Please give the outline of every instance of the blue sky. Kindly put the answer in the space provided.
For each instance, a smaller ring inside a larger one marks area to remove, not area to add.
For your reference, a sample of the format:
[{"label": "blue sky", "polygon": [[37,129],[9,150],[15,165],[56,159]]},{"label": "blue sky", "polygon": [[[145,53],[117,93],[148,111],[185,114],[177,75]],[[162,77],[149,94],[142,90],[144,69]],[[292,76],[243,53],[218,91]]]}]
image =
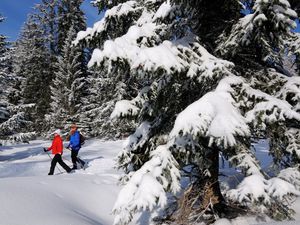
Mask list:
[{"label": "blue sky", "polygon": [[[32,11],[33,6],[38,3],[40,3],[40,0],[0,0],[0,13],[7,19],[0,24],[0,33],[8,36],[8,40],[13,41],[17,39],[18,35],[23,24],[26,20],[28,13]],[[87,22],[88,26],[92,26],[94,23],[100,19],[97,8],[90,5],[90,0],[84,0],[82,8],[85,13],[87,18]]]}]

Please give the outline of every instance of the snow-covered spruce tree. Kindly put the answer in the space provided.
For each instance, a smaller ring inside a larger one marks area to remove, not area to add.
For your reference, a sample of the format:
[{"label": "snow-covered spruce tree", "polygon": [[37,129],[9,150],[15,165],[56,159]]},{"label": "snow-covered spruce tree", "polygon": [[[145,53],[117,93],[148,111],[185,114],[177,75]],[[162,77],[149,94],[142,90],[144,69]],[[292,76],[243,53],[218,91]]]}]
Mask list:
[{"label": "snow-covered spruce tree", "polygon": [[[108,76],[107,72],[101,68],[91,69],[86,80],[88,88],[88,93],[84,100],[84,105],[82,109],[81,117],[80,121],[84,124],[88,124],[90,128],[90,135],[95,136],[100,136],[104,138],[111,138],[120,137],[121,132],[123,136],[127,136],[133,129],[135,122],[131,121],[121,123],[117,123],[117,126],[113,126],[115,122],[110,119],[110,115],[114,108],[115,103],[121,99],[126,98],[131,98],[137,94],[139,83],[135,78],[129,76],[128,68],[125,66],[121,69],[116,68],[115,76]],[[89,34],[85,31],[79,32],[78,37],[74,42],[74,45],[78,45],[79,41],[85,46],[89,48],[96,48],[101,43],[109,37],[113,37],[116,36],[116,32],[121,32],[119,29],[126,31],[130,25],[124,16],[128,16],[127,19],[132,20],[130,16],[119,14],[124,18],[120,20],[115,20],[115,18],[111,17],[110,23],[105,24],[108,26],[106,32],[102,32],[98,33],[97,30],[102,27],[101,21],[100,21],[94,25],[93,29],[90,28],[86,29],[92,32]],[[110,1],[103,2],[101,1],[93,1],[93,5],[98,5],[100,11],[102,11],[114,3]],[[137,12],[129,12],[129,15],[133,15],[140,12],[136,11]],[[92,36],[94,37],[85,39],[86,36]]]},{"label": "snow-covered spruce tree", "polygon": [[133,120],[129,120],[125,121],[120,124],[116,121],[111,120],[110,116],[114,108],[116,102],[123,99],[124,97],[128,96],[127,91],[126,84],[118,79],[118,77],[113,78],[107,75],[105,71],[100,71],[96,69],[91,69],[86,80],[86,85],[88,88],[88,92],[83,102],[83,106],[80,115],[80,119],[81,123],[86,125],[90,128],[89,135],[108,139],[120,138],[120,135],[125,136],[129,134],[135,129],[132,128],[136,125]]},{"label": "snow-covered spruce tree", "polygon": [[37,18],[44,33],[45,44],[51,56],[50,58],[51,62],[49,66],[49,70],[53,71],[53,66],[56,62],[56,55],[57,57],[59,51],[58,46],[58,11],[58,6],[60,1],[56,0],[41,0],[41,4],[36,4],[34,8]]},{"label": "snow-covered spruce tree", "polygon": [[65,40],[69,38],[68,36],[68,32],[70,28],[74,29],[76,33],[82,30],[86,29],[86,20],[83,12],[80,8],[82,4],[83,0],[60,0],[58,4],[57,12],[58,39],[57,47],[60,54],[61,55],[63,51],[62,51],[65,44]]},{"label": "snow-covered spruce tree", "polygon": [[[9,44],[6,39],[8,38],[4,35],[0,33],[0,87],[1,85],[0,94],[0,123],[8,119],[9,115],[7,108],[8,104],[7,102],[8,90],[9,85],[12,81],[12,76],[11,78],[10,73],[9,50]],[[1,16],[1,13],[0,15],[0,23],[4,21],[4,17]]]},{"label": "snow-covered spruce tree", "polygon": [[291,35],[291,29],[296,27],[295,19],[297,18],[297,13],[291,9],[289,2],[286,0],[255,0],[253,8],[253,12],[240,19],[232,28],[232,29],[228,34],[224,33],[220,40],[220,44],[217,50],[222,55],[231,58],[235,58],[234,62],[243,59],[247,59],[255,58],[255,61],[260,62],[274,62],[278,64],[282,64],[281,61],[285,49],[284,44],[284,40],[289,38]]},{"label": "snow-covered spruce tree", "polygon": [[[1,85],[0,94],[0,145],[6,145],[13,142],[22,142],[30,140],[34,135],[33,133],[27,133],[26,129],[30,122],[26,120],[26,116],[24,112],[26,107],[22,105],[17,105],[18,103],[17,91],[15,88],[19,80],[13,72],[13,61],[15,52],[13,47],[6,41],[6,37],[4,35],[0,35],[0,87]],[[0,22],[4,19],[0,16]]]},{"label": "snow-covered spruce tree", "polygon": [[44,32],[36,14],[33,14],[29,16],[22,30],[21,35],[16,45],[16,49],[15,62],[16,66],[15,72],[17,76],[23,78],[22,88],[22,102],[25,104],[35,104],[35,109],[31,116],[34,121],[35,129],[39,131],[44,128],[43,123],[44,115],[49,111],[50,105],[50,85],[52,76],[51,75],[51,71],[48,70],[51,56],[46,46]]},{"label": "snow-covered spruce tree", "polygon": [[53,122],[55,123],[54,126],[59,127],[63,124],[65,124],[66,120],[69,120],[77,116],[78,110],[82,107],[82,103],[81,99],[83,94],[83,90],[85,83],[85,79],[84,75],[82,71],[82,62],[81,60],[83,52],[79,46],[71,47],[72,41],[75,37],[77,33],[72,26],[70,29],[67,34],[67,38],[63,47],[62,56],[58,58],[57,66],[57,71],[51,89],[51,95],[52,101],[51,105]]},{"label": "snow-covered spruce tree", "polygon": [[[138,1],[93,1],[101,8],[107,4],[107,10],[103,19],[85,31],[79,32],[74,43],[85,42],[98,47],[94,51],[89,64],[112,77],[125,76],[125,85],[138,84],[139,91],[133,99],[127,98],[116,103],[112,118],[135,118],[139,124],[134,132],[128,139],[118,158],[120,168],[123,168],[126,174],[122,180],[125,185],[121,191],[114,208],[115,224],[128,224],[136,213],[147,210],[151,212],[151,220],[159,210],[167,206],[164,216],[175,224],[191,224],[203,221],[210,223],[219,217],[233,217],[236,213],[229,205],[233,201],[257,212],[262,212],[276,219],[291,218],[288,198],[299,194],[299,154],[297,141],[292,135],[297,133],[300,116],[297,110],[298,87],[296,79],[286,77],[271,70],[261,71],[253,76],[235,75],[233,63],[215,57],[203,48],[198,36],[194,34],[190,14],[183,8],[164,0],[142,0]],[[219,152],[244,173],[245,179],[234,189],[225,191],[222,196],[218,178],[219,166]],[[252,138],[270,138],[270,150],[277,168],[281,169],[284,164],[285,170],[271,174],[263,171],[251,147]],[[188,176],[187,182],[180,183],[180,178]],[[174,194],[180,200],[174,201]],[[181,187],[185,190],[179,193]]]},{"label": "snow-covered spruce tree", "polygon": [[52,94],[51,113],[47,115],[47,123],[50,129],[54,126],[60,127],[67,124],[65,123],[79,122],[79,114],[83,104],[82,99],[86,94],[84,80],[87,75],[87,55],[84,49],[78,46],[74,49],[71,48],[71,42],[78,31],[83,29],[86,27],[84,14],[80,8],[83,1],[81,0],[72,1],[66,0],[62,0],[60,1],[56,1],[56,34],[57,36],[55,44],[55,49],[57,49],[56,56],[56,61],[54,69],[54,78],[52,86]]}]

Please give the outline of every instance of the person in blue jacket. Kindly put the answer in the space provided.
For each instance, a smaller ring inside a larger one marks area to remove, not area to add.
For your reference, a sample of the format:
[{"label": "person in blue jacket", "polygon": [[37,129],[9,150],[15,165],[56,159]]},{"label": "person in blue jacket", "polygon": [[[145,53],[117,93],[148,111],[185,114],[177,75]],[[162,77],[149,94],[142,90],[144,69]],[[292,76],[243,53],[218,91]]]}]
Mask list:
[{"label": "person in blue jacket", "polygon": [[70,141],[68,147],[69,148],[71,149],[71,157],[73,165],[72,171],[73,170],[77,169],[77,162],[79,162],[82,166],[83,167],[85,163],[84,161],[79,158],[78,159],[78,154],[81,147],[80,136],[80,134],[75,123],[71,126]]}]

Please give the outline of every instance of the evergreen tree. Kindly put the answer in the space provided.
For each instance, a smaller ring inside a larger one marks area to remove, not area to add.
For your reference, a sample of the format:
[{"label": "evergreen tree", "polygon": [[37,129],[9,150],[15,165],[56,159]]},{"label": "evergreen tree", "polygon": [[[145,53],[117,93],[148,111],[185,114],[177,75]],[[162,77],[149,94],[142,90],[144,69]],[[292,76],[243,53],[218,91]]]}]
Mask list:
[{"label": "evergreen tree", "polygon": [[49,124],[53,127],[53,121],[57,127],[63,124],[75,122],[80,123],[79,113],[81,112],[83,98],[86,94],[86,90],[85,79],[87,75],[87,70],[86,66],[87,62],[87,55],[86,50],[78,46],[74,50],[72,47],[72,41],[79,30],[86,29],[84,14],[80,8],[82,0],[71,1],[69,0],[62,0],[57,2],[57,41],[56,45],[57,51],[57,62],[54,70],[55,72],[55,77],[51,88],[52,92],[52,100],[51,107],[52,111],[50,115],[47,119]]},{"label": "evergreen tree", "polygon": [[[9,113],[7,108],[8,106],[8,99],[7,99],[9,91],[9,87],[12,81],[12,78],[10,74],[11,73],[10,69],[9,50],[9,44],[6,39],[8,38],[2,34],[0,34],[0,84],[1,88],[0,93],[0,123],[1,123],[9,118]],[[1,16],[1,13],[0,15],[0,23],[4,21],[4,17]]]},{"label": "evergreen tree", "polygon": [[288,1],[272,0],[254,0],[253,12],[247,15],[234,25],[230,33],[226,36],[221,38],[219,46],[217,50],[224,56],[231,58],[235,56],[237,58],[245,58],[245,54],[248,59],[252,57],[258,58],[255,60],[261,63],[266,62],[270,64],[274,62],[281,65],[282,58],[285,49],[284,40],[288,39],[292,35],[291,30],[296,27],[295,19],[297,18],[297,13],[291,9],[291,7]]},{"label": "evergreen tree", "polygon": [[44,128],[43,125],[43,121],[45,114],[49,111],[50,105],[50,85],[52,76],[49,70],[50,55],[48,50],[45,45],[44,32],[35,16],[36,15],[30,15],[27,22],[26,22],[22,31],[21,36],[17,43],[16,47],[15,64],[17,64],[15,71],[16,75],[23,78],[22,89],[22,98],[24,104],[35,104],[35,110],[32,116],[35,122],[35,129],[39,131]]},{"label": "evergreen tree", "polygon": [[[136,87],[126,98],[116,103],[110,118],[135,118],[138,124],[134,133],[128,138],[123,150],[118,157],[119,166],[127,173],[122,180],[125,185],[121,191],[114,208],[115,224],[129,224],[135,213],[146,210],[152,212],[151,220],[161,209],[168,206],[164,215],[176,224],[191,224],[204,221],[210,224],[216,217],[233,217],[239,211],[237,207],[229,207],[230,202],[242,204],[250,210],[264,213],[276,219],[292,218],[289,202],[291,196],[299,195],[299,155],[297,139],[300,116],[298,109],[299,80],[283,76],[271,69],[247,70],[247,65],[243,60],[239,66],[246,68],[244,73],[234,70],[234,64],[211,55],[201,44],[201,40],[198,35],[202,30],[195,30],[192,25],[198,22],[196,17],[192,17],[188,6],[172,4],[167,0],[152,1],[148,0],[134,1],[102,1],[98,0],[93,2],[102,10],[107,3],[107,10],[103,19],[91,28],[78,33],[75,43],[89,43],[98,47],[94,51],[89,64],[109,77],[126,84],[127,88]],[[233,26],[233,32],[218,46],[225,46],[223,54],[240,52],[240,46],[252,44],[261,48],[261,52],[256,49],[257,57],[252,57],[252,63],[260,63],[260,59],[270,55],[280,59],[280,53],[273,48],[279,48],[283,37],[289,34],[289,28],[293,27],[294,12],[290,9],[287,1],[259,1],[255,2],[255,13],[245,17]],[[218,176],[219,170],[219,153],[244,173],[244,180],[237,186],[230,190],[223,190],[226,196],[222,195]],[[262,169],[251,145],[254,139],[269,139],[270,152],[274,160],[273,174],[268,173]],[[245,20],[249,22],[245,33],[241,26]],[[190,178],[181,184],[179,179],[186,176]],[[181,185],[185,191],[178,195]],[[180,196],[179,202],[175,200],[174,195]]]},{"label": "evergreen tree", "polygon": [[[51,62],[50,67],[54,65],[56,62],[56,57],[58,54],[60,50],[58,50],[58,6],[60,1],[56,0],[42,0],[40,4],[36,4],[34,8],[37,21],[39,21],[40,27],[43,31],[45,41],[45,45],[49,51],[51,55]],[[52,71],[53,68],[48,69]]]},{"label": "evergreen tree", "polygon": [[[10,143],[27,141],[34,138],[35,134],[29,132],[27,128],[30,123],[27,119],[26,110],[31,106],[22,105],[19,101],[18,92],[15,88],[18,84],[20,80],[13,72],[13,62],[15,53],[15,48],[11,47],[9,43],[6,41],[6,37],[4,35],[0,35],[0,84],[1,88],[0,93],[0,145],[6,145]],[[0,17],[0,21],[4,21],[2,17]]]},{"label": "evergreen tree", "polygon": [[53,120],[56,126],[60,126],[66,122],[67,120],[72,118],[78,122],[78,118],[73,118],[78,116],[77,114],[82,106],[82,102],[83,90],[85,84],[84,80],[85,80],[84,74],[82,72],[80,57],[82,56],[82,52],[81,48],[77,46],[72,49],[72,40],[75,38],[76,32],[72,26],[68,33],[67,39],[65,40],[65,44],[63,48],[62,55],[58,60],[56,67],[58,68],[51,89],[52,97],[52,101],[51,106],[53,114]]},{"label": "evergreen tree", "polygon": [[115,77],[116,79],[108,77],[106,73],[98,70],[90,70],[88,76],[86,80],[86,85],[88,88],[88,92],[85,97],[83,101],[83,106],[81,112],[80,119],[81,123],[82,123],[89,127],[89,131],[85,131],[91,136],[112,139],[121,137],[120,135],[128,136],[128,134],[132,132],[135,124],[132,120],[125,121],[121,124],[117,124],[109,118],[114,108],[115,103],[120,100],[124,98],[127,94],[128,89],[125,83],[119,80]]},{"label": "evergreen tree", "polygon": [[57,23],[58,29],[57,31],[58,35],[58,39],[57,48],[59,53],[62,53],[63,46],[65,45],[65,41],[68,37],[68,32],[70,28],[74,29],[76,33],[86,28],[86,20],[83,12],[80,8],[81,4],[82,4],[83,0],[60,0],[59,2],[57,11],[58,11],[57,17],[58,21],[58,25]]},{"label": "evergreen tree", "polygon": [[[25,104],[31,103],[35,104],[35,110],[31,116],[35,123],[37,131],[42,131],[49,130],[53,119],[50,115],[50,108],[57,113],[58,109],[54,107],[55,101],[50,107],[51,99],[56,98],[55,96],[51,96],[50,86],[55,86],[51,84],[56,79],[55,75],[59,74],[64,69],[59,67],[58,61],[61,61],[63,57],[66,61],[63,65],[67,65],[68,63],[72,66],[78,67],[77,63],[80,63],[80,76],[85,76],[86,72],[86,57],[82,49],[80,54],[77,50],[71,53],[63,44],[68,40],[68,46],[71,47],[71,37],[75,32],[85,28],[85,21],[83,13],[79,8],[82,1],[52,0],[42,0],[42,3],[36,5],[33,13],[28,20],[20,39],[17,44],[16,67],[16,74],[24,79],[22,86],[22,97]],[[63,105],[61,107],[68,111],[68,115],[75,115],[74,110],[79,108],[78,102],[83,89],[82,84],[78,84],[77,74],[73,81],[69,80],[73,84],[71,93],[63,93],[69,96],[69,106]],[[75,57],[76,62],[71,62],[71,57]],[[71,28],[73,33],[69,38],[69,32]],[[68,95],[73,93],[73,97]],[[69,68],[65,68],[67,71]]]}]

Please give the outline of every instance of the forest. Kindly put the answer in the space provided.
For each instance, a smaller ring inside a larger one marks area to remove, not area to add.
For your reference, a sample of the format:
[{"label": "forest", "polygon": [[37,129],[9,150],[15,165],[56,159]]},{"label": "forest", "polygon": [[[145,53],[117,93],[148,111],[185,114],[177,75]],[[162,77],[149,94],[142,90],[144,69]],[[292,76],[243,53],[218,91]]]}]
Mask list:
[{"label": "forest", "polygon": [[[135,0],[96,0],[90,1],[104,16],[91,27],[87,27],[85,15],[80,7],[84,0],[42,0],[28,16],[17,41],[10,43],[4,33],[0,35],[0,145],[4,146],[39,139],[47,139],[54,129],[68,130],[71,124],[76,123],[86,138],[99,138],[105,140],[127,139],[117,157],[117,167],[124,172],[119,182],[123,185],[114,207],[115,224],[129,224],[137,212],[150,211],[156,224],[212,224],[219,218],[233,218],[250,213],[262,213],[275,220],[293,219],[293,210],[289,207],[300,192],[300,34],[294,31],[299,24],[300,4],[298,0]],[[220,158],[241,172],[242,178],[238,185],[232,186],[222,183],[220,171]],[[272,159],[272,169],[265,170],[256,155],[254,145],[262,140],[267,140],[269,154]],[[6,22],[0,14],[0,23]]]}]

